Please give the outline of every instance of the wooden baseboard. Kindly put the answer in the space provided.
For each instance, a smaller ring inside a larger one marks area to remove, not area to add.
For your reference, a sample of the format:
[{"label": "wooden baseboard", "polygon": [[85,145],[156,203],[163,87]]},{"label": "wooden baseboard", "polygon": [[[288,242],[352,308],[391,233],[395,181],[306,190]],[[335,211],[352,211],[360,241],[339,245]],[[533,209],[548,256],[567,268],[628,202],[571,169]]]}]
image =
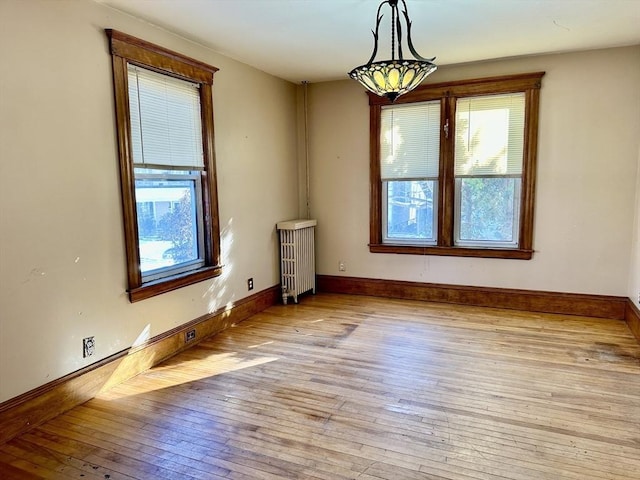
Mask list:
[{"label": "wooden baseboard", "polygon": [[640,309],[633,303],[631,299],[627,299],[627,302],[625,312],[625,320],[631,331],[640,345]]},{"label": "wooden baseboard", "polygon": [[624,320],[627,298],[623,297],[510,289],[425,283],[378,279],[337,276],[319,275],[317,281],[319,291],[324,292],[354,294],[458,304],[548,313],[577,315],[620,320]]},{"label": "wooden baseboard", "polygon": [[[209,314],[203,316],[152,338],[143,344],[118,353],[89,366],[46,384],[0,404],[0,445],[14,437],[92,398],[100,392],[145,371],[164,360],[210,336],[244,320],[257,313],[279,302],[281,295],[280,286],[274,286]],[[186,332],[195,329],[196,339],[186,343]]]}]

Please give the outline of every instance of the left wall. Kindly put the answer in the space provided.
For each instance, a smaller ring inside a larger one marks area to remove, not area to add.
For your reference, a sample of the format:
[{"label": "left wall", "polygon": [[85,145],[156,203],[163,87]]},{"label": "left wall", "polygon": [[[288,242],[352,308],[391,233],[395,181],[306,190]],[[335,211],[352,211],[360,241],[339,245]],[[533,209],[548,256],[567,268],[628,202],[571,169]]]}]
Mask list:
[{"label": "left wall", "polygon": [[[246,278],[253,277],[256,292],[278,284],[278,255],[275,222],[296,217],[298,206],[296,144],[296,86],[92,1],[1,0],[0,5],[0,403],[247,296]],[[110,57],[104,28],[119,30],[218,67],[214,80],[215,141],[224,270],[223,276],[133,304],[128,303]],[[82,338],[95,335],[96,353],[88,359],[82,359]]]},{"label": "left wall", "polygon": [[640,308],[640,149],[639,147],[638,156],[638,160],[636,190],[635,215],[633,234],[629,284],[629,297],[639,310]]}]

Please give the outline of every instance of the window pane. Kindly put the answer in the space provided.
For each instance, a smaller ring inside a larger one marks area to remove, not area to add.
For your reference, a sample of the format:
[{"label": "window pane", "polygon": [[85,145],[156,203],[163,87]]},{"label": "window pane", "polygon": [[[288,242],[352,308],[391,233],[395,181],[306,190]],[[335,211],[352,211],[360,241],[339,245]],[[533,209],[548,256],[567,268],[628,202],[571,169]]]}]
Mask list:
[{"label": "window pane", "polygon": [[420,103],[413,105],[395,105],[382,108],[381,117],[380,160],[382,180],[437,177],[439,168],[440,140],[440,101]]},{"label": "window pane", "polygon": [[518,218],[520,190],[520,178],[501,177],[497,178],[467,178],[456,178],[457,214],[458,221],[457,226],[456,243],[477,243],[486,242],[497,243],[511,246],[518,241]]},{"label": "window pane", "polygon": [[433,243],[436,239],[436,233],[435,222],[436,216],[434,199],[437,198],[437,182],[433,180],[415,180],[413,181],[394,181],[384,182],[386,193],[386,240],[398,241],[409,240],[414,243]]},{"label": "window pane", "polygon": [[[136,203],[138,219],[138,233],[142,276],[156,270],[179,265],[196,262],[200,259],[198,244],[198,197],[195,179],[172,179],[167,177],[162,179],[136,178]],[[176,273],[173,268],[171,273]]]},{"label": "window pane", "polygon": [[147,164],[201,167],[203,163],[202,129],[199,90],[198,85],[139,67],[128,63],[129,105],[133,159],[135,164]]},{"label": "window pane", "polygon": [[458,99],[456,106],[455,153],[455,176],[471,176],[517,174],[522,174],[525,109],[525,98],[523,93],[507,94]]}]

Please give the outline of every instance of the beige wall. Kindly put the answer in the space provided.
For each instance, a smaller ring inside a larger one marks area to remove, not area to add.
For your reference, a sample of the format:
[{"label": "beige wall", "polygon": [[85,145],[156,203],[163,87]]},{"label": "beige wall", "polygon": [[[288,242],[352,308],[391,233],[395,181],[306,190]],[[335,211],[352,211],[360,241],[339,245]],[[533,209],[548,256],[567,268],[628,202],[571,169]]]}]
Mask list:
[{"label": "beige wall", "polygon": [[607,50],[487,62],[442,68],[428,79],[432,82],[546,70],[541,91],[537,195],[534,240],[535,255],[531,261],[381,254],[370,254],[367,245],[369,239],[368,102],[362,87],[350,80],[312,85],[310,95],[310,141],[312,180],[312,215],[318,219],[318,273],[340,275],[337,264],[341,260],[347,264],[343,275],[439,283],[617,295],[628,296],[633,227],[640,127],[640,47]]},{"label": "beige wall", "polygon": [[637,178],[636,191],[636,198],[635,219],[633,232],[632,251],[630,265],[629,288],[628,295],[639,309],[640,307],[640,149],[639,147],[638,158]]},{"label": "beige wall", "polygon": [[[275,222],[298,215],[296,131],[296,87],[219,54],[90,1],[39,1],[1,0],[0,13],[0,402],[15,396],[131,346],[135,342],[163,332],[247,296],[246,279],[253,276],[256,292],[279,283]],[[125,292],[126,277],[117,162],[110,57],[103,28],[114,28],[220,67],[213,84],[220,212],[225,270],[223,276],[131,305]],[[89,359],[82,359],[82,337],[96,337],[96,354]]]}]

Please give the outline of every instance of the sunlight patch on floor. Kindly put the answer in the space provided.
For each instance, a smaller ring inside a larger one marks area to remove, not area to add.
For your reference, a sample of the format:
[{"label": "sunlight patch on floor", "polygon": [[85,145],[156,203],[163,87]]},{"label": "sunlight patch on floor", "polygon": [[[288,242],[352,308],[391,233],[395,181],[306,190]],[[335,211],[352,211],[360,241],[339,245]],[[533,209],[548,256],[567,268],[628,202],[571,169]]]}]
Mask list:
[{"label": "sunlight patch on floor", "polygon": [[275,343],[272,341],[269,341],[249,346],[247,348],[251,349],[256,348],[258,348],[265,345],[269,345]]},{"label": "sunlight patch on floor", "polygon": [[244,369],[256,367],[279,360],[279,357],[263,356],[249,358],[240,355],[236,352],[231,352],[211,355],[204,359],[193,360],[175,365],[161,365],[153,368],[147,372],[136,377],[123,384],[114,387],[108,391],[100,394],[100,398],[106,400],[115,400],[133,395],[139,395],[158,390],[170,388],[185,384]]}]

